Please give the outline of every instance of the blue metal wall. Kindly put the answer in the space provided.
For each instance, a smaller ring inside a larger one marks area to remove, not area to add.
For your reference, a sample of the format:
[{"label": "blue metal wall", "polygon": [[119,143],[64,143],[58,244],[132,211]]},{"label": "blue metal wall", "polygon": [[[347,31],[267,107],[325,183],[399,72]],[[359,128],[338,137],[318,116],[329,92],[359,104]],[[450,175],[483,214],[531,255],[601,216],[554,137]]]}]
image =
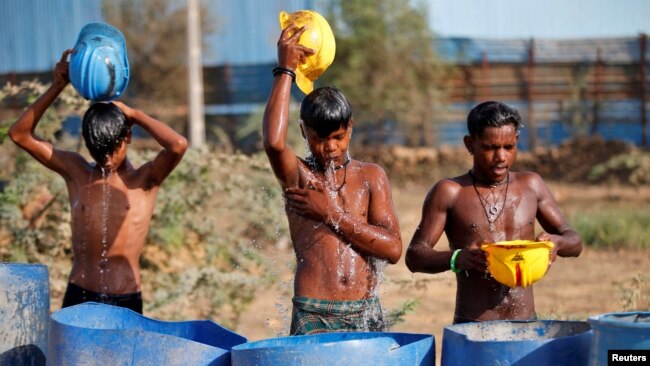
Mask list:
[{"label": "blue metal wall", "polygon": [[226,64],[245,65],[274,62],[276,58],[276,43],[280,33],[278,13],[282,11],[292,12],[302,9],[312,9],[318,11],[322,11],[328,1],[322,0],[219,0],[207,2],[212,15],[216,22],[216,33],[207,40],[212,47],[204,51],[204,65],[209,66]]},{"label": "blue metal wall", "polygon": [[[0,74],[42,72],[51,70],[63,50],[72,47],[81,28],[89,22],[103,21],[101,10],[101,0],[0,0]],[[215,22],[216,33],[207,39],[208,46],[203,55],[205,65],[210,66],[227,64],[246,65],[275,62],[277,38],[280,34],[278,15],[281,10],[291,12],[302,9],[324,10],[328,0],[210,0],[205,2]]]},{"label": "blue metal wall", "polygon": [[1,0],[0,5],[0,74],[42,72],[51,70],[65,49],[73,47],[80,29],[89,22],[102,21],[100,0]]}]

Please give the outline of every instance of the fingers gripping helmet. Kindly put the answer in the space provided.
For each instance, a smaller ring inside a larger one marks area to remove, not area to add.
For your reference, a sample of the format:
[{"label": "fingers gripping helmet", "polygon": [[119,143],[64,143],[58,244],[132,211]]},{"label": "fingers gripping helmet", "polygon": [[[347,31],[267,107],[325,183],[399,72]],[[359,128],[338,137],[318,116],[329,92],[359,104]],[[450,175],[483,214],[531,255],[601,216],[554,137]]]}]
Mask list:
[{"label": "fingers gripping helmet", "polygon": [[304,46],[312,49],[316,52],[307,58],[306,62],[298,66],[296,73],[296,83],[301,91],[308,95],[313,89],[313,83],[333,62],[336,48],[335,41],[332,31],[328,23],[319,13],[309,10],[301,10],[290,14],[283,11],[279,14],[281,28],[285,29],[291,24],[301,27],[306,26],[307,28],[300,38],[299,43]]},{"label": "fingers gripping helmet", "polygon": [[129,66],[124,36],[117,28],[105,23],[89,23],[82,28],[70,60],[70,81],[74,87],[84,98],[95,101],[108,101],[118,98],[126,89],[129,79]]}]

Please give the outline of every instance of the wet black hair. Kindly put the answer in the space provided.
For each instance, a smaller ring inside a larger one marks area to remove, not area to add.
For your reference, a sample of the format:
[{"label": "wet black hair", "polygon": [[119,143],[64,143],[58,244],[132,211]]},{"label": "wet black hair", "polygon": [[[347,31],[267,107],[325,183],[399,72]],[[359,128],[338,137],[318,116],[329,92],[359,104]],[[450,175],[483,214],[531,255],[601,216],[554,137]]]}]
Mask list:
[{"label": "wet black hair", "polygon": [[473,137],[481,136],[486,127],[499,127],[511,124],[515,127],[516,133],[519,133],[523,126],[520,114],[517,110],[500,102],[492,101],[487,101],[475,106],[468,115],[467,120],[467,126],[469,134]]},{"label": "wet black hair", "polygon": [[126,118],[121,109],[112,103],[99,102],[91,105],[84,115],[82,122],[82,133],[88,150],[97,163],[102,164],[107,156],[115,152],[120,143],[125,139],[130,129],[126,121]]},{"label": "wet black hair", "polygon": [[347,99],[340,90],[333,86],[326,86],[314,90],[305,97],[301,104],[300,113],[300,117],[305,126],[313,130],[321,137],[325,137],[336,131],[342,127],[347,128],[352,116],[352,111],[349,103]]}]

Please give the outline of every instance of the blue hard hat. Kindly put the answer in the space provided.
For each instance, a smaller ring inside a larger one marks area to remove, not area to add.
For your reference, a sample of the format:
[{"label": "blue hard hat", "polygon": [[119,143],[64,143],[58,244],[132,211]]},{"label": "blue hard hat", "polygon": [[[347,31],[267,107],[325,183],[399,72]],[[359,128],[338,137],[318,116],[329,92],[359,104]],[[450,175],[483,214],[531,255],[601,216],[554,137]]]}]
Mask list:
[{"label": "blue hard hat", "polygon": [[94,101],[108,101],[118,98],[126,89],[129,79],[129,66],[124,36],[117,28],[105,23],[89,23],[82,28],[70,60],[70,80],[77,92],[87,99]]}]

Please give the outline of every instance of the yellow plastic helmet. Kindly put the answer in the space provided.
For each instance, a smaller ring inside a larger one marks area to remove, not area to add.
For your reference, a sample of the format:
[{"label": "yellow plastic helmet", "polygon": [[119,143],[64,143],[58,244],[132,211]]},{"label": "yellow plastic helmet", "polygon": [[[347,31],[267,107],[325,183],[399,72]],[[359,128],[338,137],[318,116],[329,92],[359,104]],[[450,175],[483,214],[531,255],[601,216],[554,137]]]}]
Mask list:
[{"label": "yellow plastic helmet", "polygon": [[554,246],[553,242],[545,241],[540,242],[525,240],[513,240],[481,245],[481,249],[488,253],[487,261],[489,270],[493,278],[503,284],[512,288],[517,287],[526,287],[542,278],[545,274],[548,268],[550,251]]},{"label": "yellow plastic helmet", "polygon": [[317,12],[310,10],[300,10],[293,13],[280,12],[279,17],[281,29],[287,28],[290,24],[294,24],[299,27],[306,26],[306,29],[299,39],[299,44],[312,49],[316,52],[307,58],[306,62],[298,66],[296,73],[296,82],[300,90],[308,95],[313,89],[313,84],[333,62],[336,48],[334,36],[328,22]]}]

